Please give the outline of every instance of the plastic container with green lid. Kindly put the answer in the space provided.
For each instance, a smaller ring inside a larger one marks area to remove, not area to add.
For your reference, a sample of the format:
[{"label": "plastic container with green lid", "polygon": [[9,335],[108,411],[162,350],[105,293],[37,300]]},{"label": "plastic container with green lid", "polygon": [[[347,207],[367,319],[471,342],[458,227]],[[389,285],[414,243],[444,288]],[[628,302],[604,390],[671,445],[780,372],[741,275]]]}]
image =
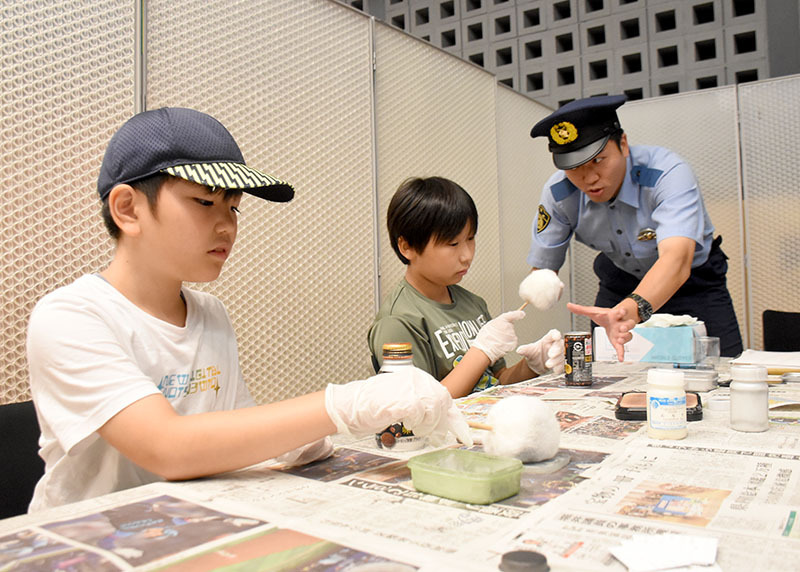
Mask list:
[{"label": "plastic container with green lid", "polygon": [[489,504],[517,494],[519,490],[523,464],[519,459],[489,455],[481,452],[458,449],[444,449],[415,456],[409,459],[408,466],[411,472],[413,485],[418,491],[470,504]]}]

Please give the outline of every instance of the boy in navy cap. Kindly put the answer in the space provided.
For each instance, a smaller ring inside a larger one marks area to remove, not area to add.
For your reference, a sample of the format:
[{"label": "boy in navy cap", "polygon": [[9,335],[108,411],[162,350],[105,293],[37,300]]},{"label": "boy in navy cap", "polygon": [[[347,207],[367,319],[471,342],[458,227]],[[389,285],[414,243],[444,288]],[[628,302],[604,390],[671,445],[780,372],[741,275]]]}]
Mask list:
[{"label": "boy in navy cap", "polygon": [[237,345],[231,322],[221,302],[212,295],[183,287],[183,281],[206,282],[216,279],[231,252],[237,233],[237,212],[243,192],[275,202],[290,201],[295,193],[290,185],[247,166],[236,143],[224,126],[211,116],[190,109],[164,108],[137,114],[116,131],[106,151],[98,181],[104,221],[117,246],[110,266],[49,294],[38,302],[30,318],[27,345],[32,394],[42,432],[40,443],[47,470],[35,489],[31,512],[162,479],[188,479],[238,469],[278,456],[290,465],[326,457],[333,451],[328,435],[339,432],[369,435],[399,420],[418,434],[441,439],[450,428],[469,443],[469,430],[453,404],[449,393],[431,376],[417,369],[339,385],[330,384],[326,390],[281,402],[255,406],[239,370]]},{"label": "boy in navy cap", "polygon": [[655,310],[678,315],[688,314],[704,321],[708,335],[720,337],[722,356],[736,356],[742,351],[741,337],[731,298],[726,285],[727,257],[720,248],[721,237],[713,238],[714,228],[704,206],[698,183],[689,165],[669,149],[651,146],[629,146],[615,111],[626,101],[625,96],[617,95],[578,100],[565,105],[536,124],[531,131],[531,137],[546,137],[557,171],[545,184],[532,230],[532,238],[527,261],[534,269],[557,270],[562,266],[571,236],[599,252],[593,267],[600,281],[594,307],[567,304],[572,312],[588,316],[606,331],[621,361],[624,357],[623,344],[631,339],[630,331],[636,323],[646,321]]}]

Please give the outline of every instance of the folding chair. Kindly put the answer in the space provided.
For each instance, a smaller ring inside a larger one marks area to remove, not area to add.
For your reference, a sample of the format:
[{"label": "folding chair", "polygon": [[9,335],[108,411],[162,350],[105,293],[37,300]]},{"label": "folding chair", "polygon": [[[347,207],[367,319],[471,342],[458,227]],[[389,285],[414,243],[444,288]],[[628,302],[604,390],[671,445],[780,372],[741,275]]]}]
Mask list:
[{"label": "folding chair", "polygon": [[45,465],[38,453],[38,440],[41,433],[32,401],[0,405],[0,457],[2,464],[0,471],[0,519],[26,513],[36,484],[44,472]]},{"label": "folding chair", "polygon": [[765,351],[800,351],[800,312],[793,312],[770,310],[763,310],[762,317],[763,347]]}]

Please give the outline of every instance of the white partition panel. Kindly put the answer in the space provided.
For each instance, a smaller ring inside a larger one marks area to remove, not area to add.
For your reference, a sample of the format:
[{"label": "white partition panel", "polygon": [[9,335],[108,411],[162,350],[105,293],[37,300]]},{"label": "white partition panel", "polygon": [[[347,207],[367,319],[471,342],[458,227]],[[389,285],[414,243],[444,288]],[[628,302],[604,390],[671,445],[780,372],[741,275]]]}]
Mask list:
[{"label": "white partition panel", "polygon": [[174,105],[194,107],[218,117],[234,134],[249,164],[290,181],[296,187],[296,198],[288,204],[267,203],[245,195],[235,250],[219,281],[202,287],[218,295],[228,307],[237,332],[244,375],[258,401],[265,402],[322,388],[326,383],[366,377],[370,372],[366,333],[373,315],[374,297],[373,243],[370,18],[336,3],[317,0],[243,2],[162,0],[149,2],[147,108]]},{"label": "white partition panel", "polygon": [[31,310],[40,297],[84,274],[99,271],[107,262],[113,247],[102,225],[96,181],[105,146],[113,131],[134,111],[134,3],[127,0],[99,0],[89,3],[81,1],[41,0],[37,2],[5,0],[0,6],[0,155],[0,292],[2,323],[0,330],[0,369],[4,374],[0,389],[0,403],[30,399],[25,351],[26,329]]},{"label": "white partition panel", "polygon": [[743,175],[746,220],[750,311],[751,347],[763,348],[762,314],[765,309],[800,312],[800,301],[798,295],[800,280],[800,193],[796,165],[800,151],[800,75],[786,78],[743,85],[739,87],[742,141]]},{"label": "white partition panel", "polygon": [[[286,205],[245,197],[236,251],[216,283],[196,286],[215,293],[227,304],[238,334],[244,374],[259,402],[285,398],[372,373],[365,336],[379,300],[401,278],[404,268],[388,245],[384,214],[390,196],[405,177],[437,175],[453,178],[473,195],[480,213],[477,257],[463,284],[486,299],[493,314],[519,307],[518,284],[528,271],[525,256],[542,184],[553,169],[545,143],[529,138],[529,128],[549,110],[498,83],[493,75],[346,6],[326,0],[236,2],[187,0],[146,2],[146,108],[173,105],[193,106],[221,118],[238,140],[248,163],[293,182],[298,197]],[[0,403],[29,399],[25,343],[27,321],[34,304],[44,294],[108,263],[113,247],[102,226],[94,187],[103,152],[112,133],[135,111],[136,91],[136,3],[122,0],[9,2],[0,6],[0,88],[0,144],[3,150],[0,214],[1,364],[6,375],[0,387]],[[798,151],[800,76],[626,103],[619,113],[631,143],[669,146],[685,157],[696,170],[708,208],[730,258],[728,279],[746,346],[761,348],[761,313],[765,308],[800,311],[795,295],[799,235],[792,165]],[[571,286],[571,299],[591,304],[596,288],[590,249],[575,244],[561,278]],[[553,326],[562,329],[587,328],[560,306],[546,313],[531,312],[519,329],[522,342],[537,337]]]},{"label": "white partition panel", "polygon": [[[671,96],[628,102],[617,111],[630,144],[660,145],[674,150],[689,162],[698,178],[705,203],[715,227],[715,235],[723,235],[722,247],[729,258],[728,285],[746,345],[747,323],[744,284],[744,266],[741,191],[739,161],[739,142],[737,126],[737,108],[735,86]],[[596,253],[583,245],[574,244],[573,252],[576,281],[576,302],[587,304],[593,303],[597,287],[597,280],[591,268]],[[584,329],[588,327],[588,318],[575,319]]]},{"label": "white partition panel", "polygon": [[[500,188],[500,233],[502,245],[503,277],[503,295],[506,309],[519,308],[523,302],[518,295],[519,284],[530,271],[526,259],[531,236],[531,225],[535,221],[542,188],[554,168],[545,140],[530,138],[530,130],[535,123],[551,113],[550,109],[498,83],[496,95],[497,151]],[[541,312],[530,306],[526,310],[526,319],[514,325],[521,343],[534,342],[553,327],[565,332],[571,329],[570,315],[565,306],[570,286],[568,259],[563,269],[559,274],[566,287],[562,301],[546,312]]]},{"label": "white partition panel", "polygon": [[462,285],[485,298],[493,315],[501,311],[501,275],[498,215],[498,180],[497,176],[494,103],[495,81],[491,74],[393,28],[375,23],[378,184],[378,222],[381,263],[381,297],[386,296],[403,275],[406,268],[397,258],[390,246],[386,229],[386,208],[391,197],[403,180],[412,176],[444,176],[460,184],[474,199],[479,213],[476,258]]}]

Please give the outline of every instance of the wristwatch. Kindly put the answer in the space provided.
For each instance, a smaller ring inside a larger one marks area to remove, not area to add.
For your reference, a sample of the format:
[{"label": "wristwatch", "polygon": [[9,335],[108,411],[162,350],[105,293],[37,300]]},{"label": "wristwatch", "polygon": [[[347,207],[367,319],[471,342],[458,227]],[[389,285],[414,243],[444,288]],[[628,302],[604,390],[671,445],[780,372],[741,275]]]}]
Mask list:
[{"label": "wristwatch", "polygon": [[653,309],[651,304],[645,299],[639,295],[635,293],[630,294],[625,297],[633,300],[637,303],[638,313],[641,322],[645,322],[651,317],[653,313]]}]

